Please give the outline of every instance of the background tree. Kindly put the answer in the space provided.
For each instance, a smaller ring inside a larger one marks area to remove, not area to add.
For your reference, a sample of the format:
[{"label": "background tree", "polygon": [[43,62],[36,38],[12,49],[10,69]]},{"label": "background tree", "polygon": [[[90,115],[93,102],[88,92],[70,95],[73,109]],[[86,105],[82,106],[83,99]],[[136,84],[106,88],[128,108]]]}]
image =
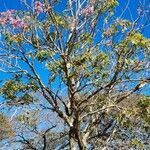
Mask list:
[{"label": "background tree", "polygon": [[[2,81],[1,92],[5,104],[14,111],[12,119],[15,119],[14,126],[20,120],[22,128],[16,128],[16,132],[21,129],[21,135],[16,136],[15,141],[22,143],[22,147],[26,149],[84,149],[106,148],[113,139],[120,139],[125,137],[122,134],[122,129],[131,129],[135,127],[135,123],[139,121],[139,114],[143,113],[140,119],[143,118],[140,125],[149,128],[149,97],[140,95],[140,90],[144,90],[148,85],[150,81],[149,70],[150,66],[149,61],[150,48],[149,41],[142,33],[149,24],[148,8],[144,7],[149,3],[145,0],[143,5],[139,2],[138,13],[136,19],[130,18],[123,19],[123,16],[129,7],[130,0],[127,4],[124,11],[118,16],[115,8],[119,4],[117,0],[91,0],[87,1],[81,0],[74,1],[70,0],[64,2],[43,0],[44,1],[32,1],[30,5],[24,2],[25,9],[19,11],[13,10],[9,10],[0,14],[1,34],[1,49],[0,53],[1,71],[11,75],[8,80]],[[131,141],[127,146],[135,145],[141,146],[138,141],[130,137]],[[41,124],[40,118],[46,123]],[[58,7],[64,10],[60,12]],[[48,120],[47,115],[52,117]],[[54,143],[48,146],[47,143]],[[136,115],[137,119],[133,120]],[[134,106],[132,103],[133,98]]]},{"label": "background tree", "polygon": [[13,136],[14,134],[15,136],[15,132],[14,132],[8,119],[7,120],[7,116],[6,118],[3,114],[0,114],[0,140],[2,140]]}]

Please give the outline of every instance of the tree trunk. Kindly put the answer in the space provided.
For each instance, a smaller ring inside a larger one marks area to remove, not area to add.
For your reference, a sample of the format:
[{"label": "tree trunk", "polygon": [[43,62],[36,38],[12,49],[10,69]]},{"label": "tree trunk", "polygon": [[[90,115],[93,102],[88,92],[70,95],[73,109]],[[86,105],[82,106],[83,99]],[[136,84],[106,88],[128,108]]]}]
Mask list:
[{"label": "tree trunk", "polygon": [[70,150],[78,150],[78,142],[72,137],[70,137]]},{"label": "tree trunk", "polygon": [[87,145],[83,144],[86,142],[84,141],[83,143],[82,138],[80,134],[78,134],[78,130],[73,127],[70,127],[69,140],[70,138],[70,150],[87,150]]}]

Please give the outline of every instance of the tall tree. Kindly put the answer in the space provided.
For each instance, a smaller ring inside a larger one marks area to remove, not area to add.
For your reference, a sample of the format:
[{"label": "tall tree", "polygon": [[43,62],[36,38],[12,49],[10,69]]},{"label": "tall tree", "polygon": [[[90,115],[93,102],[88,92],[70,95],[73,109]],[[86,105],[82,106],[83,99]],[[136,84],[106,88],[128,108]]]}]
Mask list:
[{"label": "tall tree", "polygon": [[[140,114],[142,109],[145,114],[143,117],[145,122],[149,122],[148,114],[149,102],[149,97],[138,95],[142,89],[148,86],[150,79],[149,73],[150,66],[149,62],[150,46],[150,41],[142,33],[149,24],[148,8],[139,2],[139,6],[136,19],[130,18],[123,19],[124,13],[128,12],[130,0],[123,11],[118,17],[118,12],[116,8],[119,4],[117,0],[68,0],[63,3],[56,0],[45,0],[41,1],[32,1],[30,5],[24,0],[25,10],[9,10],[0,13],[0,18],[1,46],[0,53],[1,71],[11,75],[10,79],[2,81],[1,90],[1,94],[5,100],[5,104],[15,110],[19,107],[25,108],[21,111],[16,111],[13,115],[21,121],[20,117],[24,116],[23,110],[26,109],[30,112],[23,117],[24,122],[29,129],[34,129],[30,133],[30,138],[27,138],[28,130],[22,130],[23,134],[15,139],[22,143],[26,149],[41,149],[41,147],[34,146],[43,146],[42,149],[69,149],[74,150],[79,149],[83,150],[88,149],[104,147],[117,135],[119,128],[123,125],[128,128],[129,118],[134,119],[130,116],[136,116]],[[132,98],[136,100],[138,96],[140,100],[139,107],[130,106],[126,101]],[[32,119],[28,123],[28,116],[33,110],[41,113],[37,119]],[[47,123],[38,127],[40,118],[44,118]],[[38,134],[39,144],[33,142],[33,137]],[[46,113],[52,116],[50,120],[46,117]],[[47,143],[54,142],[51,146],[47,147]],[[55,121],[56,117],[56,125],[49,125]],[[104,142],[99,145],[101,139]],[[58,5],[62,10],[58,10]],[[42,127],[47,128],[42,131]],[[146,6],[148,2],[144,1]]]}]

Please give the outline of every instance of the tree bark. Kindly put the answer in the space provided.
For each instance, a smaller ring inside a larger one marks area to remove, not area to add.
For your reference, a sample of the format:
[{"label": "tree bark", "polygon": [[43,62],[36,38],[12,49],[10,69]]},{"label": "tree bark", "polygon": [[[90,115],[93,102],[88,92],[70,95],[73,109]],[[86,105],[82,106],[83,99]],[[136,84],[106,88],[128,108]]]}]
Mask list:
[{"label": "tree bark", "polygon": [[78,142],[72,137],[70,137],[70,150],[78,150]]},{"label": "tree bark", "polygon": [[86,143],[84,138],[84,141],[82,141],[82,137],[81,134],[79,134],[77,129],[73,127],[70,127],[69,137],[70,141],[70,150],[86,150],[87,149],[87,145],[84,144]]}]

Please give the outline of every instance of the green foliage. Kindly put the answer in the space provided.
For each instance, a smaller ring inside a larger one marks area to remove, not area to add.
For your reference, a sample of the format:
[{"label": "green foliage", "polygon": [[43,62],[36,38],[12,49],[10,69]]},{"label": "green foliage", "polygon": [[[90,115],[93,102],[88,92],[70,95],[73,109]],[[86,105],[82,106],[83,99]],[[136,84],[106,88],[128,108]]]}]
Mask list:
[{"label": "green foliage", "polygon": [[3,140],[7,138],[11,138],[11,137],[15,136],[15,134],[14,130],[13,130],[11,125],[10,122],[7,117],[0,113],[0,140]]},{"label": "green foliage", "polygon": [[80,41],[78,42],[82,43],[80,42],[88,43],[92,43],[92,35],[86,32],[80,35]]},{"label": "green foliage", "polygon": [[35,100],[30,94],[26,93],[21,97],[21,100],[23,100],[25,104],[29,104],[35,102]]},{"label": "green foliage", "polygon": [[117,113],[117,120],[122,127],[127,128],[132,127],[133,126],[133,122],[131,121],[132,119],[131,113],[133,113],[127,110],[126,111],[120,112],[119,113],[118,115]]},{"label": "green foliage", "polygon": [[32,81],[28,84],[24,84],[19,80],[16,78],[16,80],[10,80],[5,82],[1,89],[1,92],[4,98],[8,101],[9,101],[8,105],[19,105],[28,104],[32,103],[36,101],[35,98],[34,98],[28,93],[33,93],[37,91],[38,90],[38,86],[33,82]]},{"label": "green foliage", "polygon": [[103,2],[103,6],[104,10],[106,10],[111,9],[118,5],[119,5],[118,0],[106,0]]},{"label": "green foliage", "polygon": [[143,97],[138,101],[137,106],[137,108],[138,106],[140,110],[139,111],[139,115],[140,115],[143,120],[144,118],[144,120],[149,126],[150,128],[150,97]]},{"label": "green foliage", "polygon": [[134,31],[130,33],[128,37],[128,40],[132,42],[131,43],[137,46],[144,48],[150,48],[149,42],[150,44],[149,39],[145,38],[141,33],[137,32],[134,32]]},{"label": "green foliage", "polygon": [[150,97],[148,95],[147,97],[145,96],[139,100],[137,105],[144,109],[150,107]]},{"label": "green foliage", "polygon": [[55,14],[55,17],[54,15],[56,22],[56,23],[59,27],[60,26],[64,28],[67,28],[68,26],[67,21],[64,19],[66,18],[61,15]]},{"label": "green foliage", "polygon": [[130,27],[132,23],[128,20],[119,19],[118,21],[117,21],[119,26],[128,27]]},{"label": "green foliage", "polygon": [[37,51],[35,58],[36,58],[41,62],[42,62],[50,58],[54,55],[54,52],[53,51],[43,50],[39,50],[41,51]]},{"label": "green foliage", "polygon": [[1,89],[1,92],[4,96],[4,98],[9,100],[10,98],[12,100],[16,98],[16,94],[22,91],[25,91],[25,87],[26,89],[25,85],[22,85],[24,84],[17,82],[19,81],[9,80],[8,82],[7,80]]},{"label": "green foliage", "polygon": [[[116,118],[120,125],[126,128],[135,128],[133,127],[137,124],[137,120],[139,122],[144,122],[142,123],[143,129],[144,127],[146,131],[149,132],[148,130],[150,129],[150,100],[148,96],[135,96],[134,98],[130,98],[130,100],[126,102],[128,106],[128,107],[123,109],[123,110],[116,113]],[[123,103],[122,105],[124,105]]]},{"label": "green foliage", "polygon": [[130,143],[130,146],[135,148],[138,149],[143,149],[143,143],[137,139],[132,139]]},{"label": "green foliage", "polygon": [[28,126],[29,127],[33,128],[36,127],[36,126],[38,122],[37,113],[38,112],[34,111],[32,112],[28,112],[21,114],[18,116],[17,115],[17,120],[21,123]]}]

